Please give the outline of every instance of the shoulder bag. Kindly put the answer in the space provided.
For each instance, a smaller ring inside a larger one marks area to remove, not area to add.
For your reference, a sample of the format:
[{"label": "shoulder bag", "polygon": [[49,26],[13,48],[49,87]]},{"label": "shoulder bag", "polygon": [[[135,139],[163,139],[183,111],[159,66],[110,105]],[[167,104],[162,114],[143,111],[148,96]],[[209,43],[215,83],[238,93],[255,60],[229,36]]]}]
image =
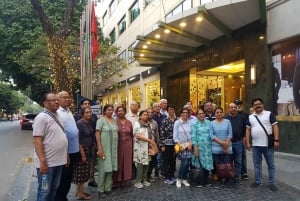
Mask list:
[{"label": "shoulder bag", "polygon": [[273,134],[268,134],[265,128],[259,119],[255,114],[254,116],[257,120],[259,124],[260,124],[264,131],[267,137],[268,141],[268,147],[270,148],[274,147],[274,134],[272,133]]}]

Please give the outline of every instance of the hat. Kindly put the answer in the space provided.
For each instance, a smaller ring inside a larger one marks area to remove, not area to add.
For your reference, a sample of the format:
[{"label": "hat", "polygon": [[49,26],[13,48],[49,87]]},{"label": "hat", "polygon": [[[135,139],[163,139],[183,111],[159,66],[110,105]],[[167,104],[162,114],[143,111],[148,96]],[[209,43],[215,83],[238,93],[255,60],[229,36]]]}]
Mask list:
[{"label": "hat", "polygon": [[236,98],[234,101],[235,104],[240,105],[242,104],[242,101],[240,99]]}]

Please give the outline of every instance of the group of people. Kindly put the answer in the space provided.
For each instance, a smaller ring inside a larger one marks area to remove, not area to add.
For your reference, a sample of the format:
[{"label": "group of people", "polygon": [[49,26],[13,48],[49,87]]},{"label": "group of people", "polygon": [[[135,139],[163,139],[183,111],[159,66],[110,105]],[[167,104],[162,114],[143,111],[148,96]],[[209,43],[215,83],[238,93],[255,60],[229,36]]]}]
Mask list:
[{"label": "group of people", "polygon": [[[125,187],[129,184],[128,180],[133,180],[135,187],[141,189],[148,186],[159,177],[165,178],[164,183],[171,185],[175,183],[177,187],[190,186],[188,179],[188,172],[192,161],[199,161],[204,171],[204,182],[200,184],[206,186],[211,185],[208,179],[210,170],[214,176],[216,172],[216,163],[220,163],[225,154],[234,164],[236,172],[234,179],[235,184],[239,184],[239,178],[248,179],[246,164],[246,147],[249,151],[252,147],[255,173],[255,182],[251,187],[257,187],[263,185],[261,165],[263,154],[267,162],[269,173],[269,186],[271,190],[276,191],[275,179],[274,148],[279,147],[279,131],[275,117],[271,112],[264,110],[263,101],[259,98],[253,100],[252,104],[254,111],[250,116],[238,109],[241,105],[241,100],[229,104],[229,113],[225,116],[221,107],[213,107],[213,102],[207,102],[194,113],[190,101],[180,110],[179,118],[176,115],[176,107],[167,104],[167,100],[163,99],[158,103],[154,103],[153,107],[138,111],[140,106],[134,101],[130,103],[130,111],[126,114],[126,108],[118,104],[108,104],[103,107],[103,116],[99,119],[92,112],[89,99],[81,100],[81,109],[75,119],[69,108],[71,103],[69,95],[65,90],[56,94],[50,92],[44,95],[44,110],[35,118],[33,126],[33,140],[35,148],[34,156],[38,179],[37,201],[47,200],[66,201],[72,183],[77,185],[76,196],[78,200],[88,200],[92,199],[91,195],[84,191],[84,183],[88,182],[88,186],[98,187],[98,197],[103,198],[109,195],[113,187]],[[275,137],[274,147],[267,147],[267,135],[256,119],[260,119],[266,127],[268,133],[273,133]],[[177,177],[175,177],[176,159],[180,159],[180,164]],[[98,181],[94,179],[95,167],[98,166]],[[218,188],[224,184],[222,178],[218,177]],[[180,152],[175,152],[174,148],[177,143]]]}]

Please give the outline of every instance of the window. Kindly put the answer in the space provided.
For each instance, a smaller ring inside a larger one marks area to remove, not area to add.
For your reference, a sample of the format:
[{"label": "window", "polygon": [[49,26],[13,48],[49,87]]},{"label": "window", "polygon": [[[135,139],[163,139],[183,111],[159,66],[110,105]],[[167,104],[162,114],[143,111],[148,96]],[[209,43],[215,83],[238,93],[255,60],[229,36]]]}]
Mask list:
[{"label": "window", "polygon": [[215,1],[213,0],[200,0],[200,5],[201,5]]},{"label": "window", "polygon": [[122,51],[118,56],[119,58],[125,61],[126,61],[126,50]]},{"label": "window", "polygon": [[128,63],[133,63],[131,62],[135,61],[133,48],[134,42],[128,49]]},{"label": "window", "polygon": [[116,9],[116,1],[113,0],[110,5],[109,8],[110,6],[110,15],[112,15]]},{"label": "window", "polygon": [[145,0],[145,7],[149,5],[152,1],[153,0]]},{"label": "window", "polygon": [[115,42],[116,38],[115,34],[115,30],[114,28],[110,34],[109,33],[111,45],[112,44]]},{"label": "window", "polygon": [[132,6],[130,9],[130,22],[132,22],[138,17],[140,13],[140,10],[139,5],[137,0]]},{"label": "window", "polygon": [[107,11],[106,11],[103,16],[103,25],[106,25],[107,21],[108,23],[108,18]]},{"label": "window", "polygon": [[192,0],[186,0],[184,1],[176,7],[169,13],[165,16],[168,17],[182,13],[182,12],[192,8]]},{"label": "window", "polygon": [[125,16],[123,16],[123,17],[120,21],[118,25],[119,32],[120,36],[126,29],[126,23]]}]

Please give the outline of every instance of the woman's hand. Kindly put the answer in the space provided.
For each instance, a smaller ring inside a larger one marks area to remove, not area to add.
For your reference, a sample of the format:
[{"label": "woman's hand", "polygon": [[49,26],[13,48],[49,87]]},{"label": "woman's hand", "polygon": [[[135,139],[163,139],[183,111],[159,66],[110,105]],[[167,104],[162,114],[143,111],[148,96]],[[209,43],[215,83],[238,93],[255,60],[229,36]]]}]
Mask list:
[{"label": "woman's hand", "polygon": [[194,149],[194,155],[195,157],[199,157],[199,150],[198,149]]},{"label": "woman's hand", "polygon": [[98,150],[97,153],[97,154],[99,157],[99,159],[100,157],[103,161],[106,157],[103,151],[102,150]]},{"label": "woman's hand", "polygon": [[189,142],[187,148],[188,151],[192,151],[193,147],[191,142]]}]

